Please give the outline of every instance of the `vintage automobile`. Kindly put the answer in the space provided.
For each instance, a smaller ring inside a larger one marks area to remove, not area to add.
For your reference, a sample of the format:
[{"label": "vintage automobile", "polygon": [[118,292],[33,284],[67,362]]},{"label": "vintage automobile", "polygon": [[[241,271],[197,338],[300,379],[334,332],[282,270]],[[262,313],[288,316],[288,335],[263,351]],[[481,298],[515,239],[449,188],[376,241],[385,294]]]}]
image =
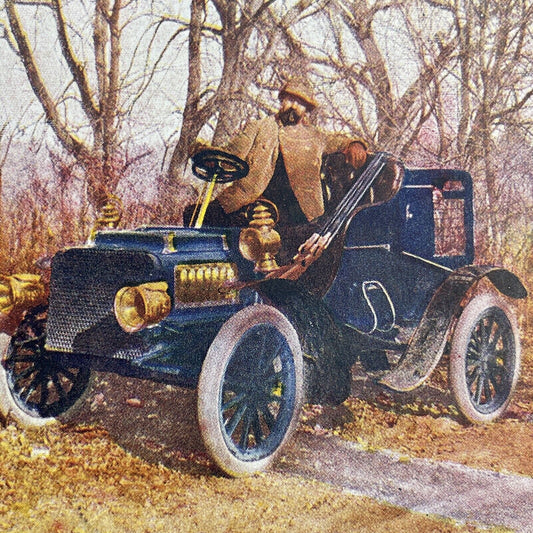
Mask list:
[{"label": "vintage automobile", "polygon": [[54,256],[48,276],[24,275],[5,277],[0,285],[0,314],[2,362],[0,366],[0,411],[23,426],[39,426],[72,416],[85,398],[93,371],[106,371],[198,389],[198,416],[201,434],[214,461],[227,474],[237,476],[265,469],[288,440],[297,423],[302,402],[342,402],[350,392],[351,368],[358,358],[384,387],[405,392],[423,384],[444,354],[449,356],[449,383],[460,411],[470,422],[489,422],[504,413],[520,373],[520,333],[509,301],[528,295],[516,275],[500,267],[474,265],[472,183],[469,173],[453,170],[410,170],[389,154],[377,152],[361,175],[355,177],[331,160],[324,171],[340,175],[329,190],[333,205],[319,223],[318,234],[328,238],[327,250],[295,280],[283,279],[287,269],[276,264],[276,255],[290,236],[290,229],[274,229],[276,208],[260,201],[249,214],[249,227],[206,227],[203,222],[215,183],[236,180],[247,174],[246,162],[217,150],[205,150],[193,157],[193,172],[207,184],[192,227],[144,227],[134,230],[107,229],[97,232],[87,244],[63,250]]}]

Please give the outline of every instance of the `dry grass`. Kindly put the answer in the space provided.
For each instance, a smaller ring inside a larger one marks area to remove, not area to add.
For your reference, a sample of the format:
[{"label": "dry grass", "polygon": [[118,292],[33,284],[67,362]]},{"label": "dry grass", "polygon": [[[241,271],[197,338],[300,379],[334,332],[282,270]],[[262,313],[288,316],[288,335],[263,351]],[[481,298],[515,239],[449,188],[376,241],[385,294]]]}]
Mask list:
[{"label": "dry grass", "polygon": [[[145,448],[153,453],[155,448],[162,462],[151,461],[122,448],[102,426],[79,426],[47,429],[36,432],[21,432],[13,425],[9,425],[0,432],[0,445],[2,460],[0,464],[0,530],[15,532],[155,532],[159,531],[204,532],[292,531],[313,532],[367,531],[378,532],[430,532],[477,531],[475,527],[415,513],[365,498],[353,496],[323,484],[275,474],[265,474],[245,479],[228,479],[215,473],[208,459],[191,445],[181,451],[175,447],[171,455],[163,442],[144,442]],[[128,407],[135,413],[143,410],[138,407]],[[136,435],[130,435],[134,448]],[[173,462],[172,467],[161,464]]]},{"label": "dry grass", "polygon": [[[22,432],[9,422],[0,432],[0,530],[19,532],[44,532],[293,531],[312,532],[362,531],[429,532],[478,531],[474,525],[462,525],[352,495],[324,484],[271,473],[244,479],[229,479],[218,474],[203,448],[197,427],[195,393],[155,383],[100,374],[77,425]],[[353,396],[338,408],[306,407],[299,431],[337,434],[357,441],[370,449],[388,448],[406,455],[457,461],[472,466],[533,475],[530,457],[533,442],[533,373],[529,349],[517,391],[507,415],[501,420],[487,426],[469,426],[460,421],[445,386],[445,368],[439,368],[428,385],[409,395],[388,393],[356,370]]]},{"label": "dry grass", "polygon": [[339,408],[310,410],[302,428],[308,431],[318,427],[323,431],[330,431],[350,440],[354,440],[371,449],[392,449],[405,455],[458,462],[470,466],[533,476],[533,465],[530,452],[533,448],[533,363],[532,350],[529,345],[525,350],[522,369],[516,391],[507,411],[501,419],[486,425],[471,425],[463,421],[453,403],[453,399],[446,386],[447,367],[444,360],[436,370],[427,385],[410,393],[394,393],[377,386],[361,372],[355,372],[353,395]]},{"label": "dry grass", "polygon": [[[427,532],[478,531],[474,525],[462,525],[412,512],[349,494],[323,484],[271,473],[244,479],[228,479],[218,474],[203,450],[195,419],[195,393],[157,384],[102,374],[97,381],[78,425],[23,432],[10,423],[0,431],[0,530],[17,532],[39,532],[274,531],[363,531]],[[364,444],[370,449],[385,448],[397,450],[407,455],[458,461],[468,465],[532,475],[530,452],[533,441],[533,374],[528,357],[517,392],[506,418],[488,426],[467,426],[459,421],[443,382],[443,369],[439,369],[431,383],[410,396],[387,393],[356,372],[354,397],[335,409],[307,406],[299,431],[337,434]]]}]

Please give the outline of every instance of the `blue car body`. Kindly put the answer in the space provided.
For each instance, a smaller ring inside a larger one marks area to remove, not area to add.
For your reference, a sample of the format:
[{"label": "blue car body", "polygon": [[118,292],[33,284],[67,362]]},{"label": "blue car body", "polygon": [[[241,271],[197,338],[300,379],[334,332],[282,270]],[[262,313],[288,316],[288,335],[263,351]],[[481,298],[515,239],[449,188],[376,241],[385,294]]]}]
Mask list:
[{"label": "blue car body", "polygon": [[[418,324],[435,291],[454,270],[472,263],[474,258],[472,180],[468,172],[452,170],[406,170],[402,187],[390,201],[363,209],[352,220],[346,234],[341,262],[337,275],[324,300],[340,321],[366,333],[385,336],[397,326],[406,327]],[[447,221],[438,221],[439,211],[449,216],[450,201],[455,209],[455,235],[439,235],[439,231],[448,231]],[[458,247],[456,242],[438,243],[458,236],[462,241]]]},{"label": "blue car body", "polygon": [[[212,340],[224,322],[239,310],[253,302],[256,297],[250,290],[224,297],[216,295],[214,301],[180,302],[177,296],[177,271],[185,269],[192,283],[200,267],[207,265],[232,265],[240,279],[254,279],[253,264],[242,258],[238,250],[239,229],[192,229],[177,227],[152,227],[129,231],[107,231],[98,233],[92,245],[67,249],[55,255],[52,265],[46,344],[47,349],[78,359],[79,363],[151,378],[167,379],[185,386],[194,386],[199,376],[203,359]],[[120,288],[155,281],[166,281],[173,308],[168,316],[155,326],[131,334],[123,331],[116,320],[113,307],[115,295]]]},{"label": "blue car body", "polygon": [[[53,259],[46,340],[46,348],[61,358],[73,359],[77,365],[196,387],[207,349],[224,323],[239,310],[263,300],[259,284],[227,293],[223,289],[224,281],[252,282],[263,277],[255,271],[253,262],[244,258],[239,250],[240,228],[145,227],[132,231],[101,231],[92,244],[61,251]],[[451,286],[454,279],[452,275],[474,261],[472,179],[467,172],[455,170],[405,170],[402,186],[391,199],[359,209],[344,234],[344,245],[338,269],[322,300],[341,329],[346,326],[364,337],[367,350],[369,340],[379,348],[394,346],[401,328],[417,328],[435,293],[448,280]],[[137,332],[127,333],[118,324],[114,310],[115,295],[123,287],[158,281],[166,282],[171,302],[171,312],[157,324]],[[501,292],[526,294],[518,278],[507,272],[474,269],[468,276],[466,288],[488,274]],[[461,298],[460,294],[454,296],[439,325],[439,336],[444,334]],[[418,356],[414,356],[423,363],[424,356],[438,360],[440,353]],[[427,348],[422,343],[412,349],[421,353]]]}]

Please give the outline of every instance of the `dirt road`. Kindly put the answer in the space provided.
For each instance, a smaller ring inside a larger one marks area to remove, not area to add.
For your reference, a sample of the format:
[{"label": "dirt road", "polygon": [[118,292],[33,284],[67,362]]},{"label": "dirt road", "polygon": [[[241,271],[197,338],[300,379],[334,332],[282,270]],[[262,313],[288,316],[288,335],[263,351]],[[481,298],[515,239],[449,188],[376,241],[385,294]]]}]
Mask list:
[{"label": "dirt road", "polygon": [[488,526],[503,526],[519,532],[533,532],[533,478],[471,468],[450,462],[433,462],[424,459],[410,458],[393,453],[364,451],[355,443],[343,440],[334,436],[323,437],[301,433],[276,467],[277,471],[329,483],[347,490],[355,494],[368,496],[419,512],[437,515],[463,522],[472,522]]},{"label": "dirt road", "polygon": [[[482,525],[504,526],[520,532],[533,532],[533,477],[505,474],[492,470],[476,469],[446,461],[432,461],[384,451],[366,451],[356,442],[341,439],[330,432],[327,436],[299,431],[290,447],[274,468],[277,472],[325,482],[355,494],[363,495],[419,512],[441,516],[464,522],[476,522]],[[93,410],[93,417],[87,412],[86,422],[96,422],[105,427],[121,446],[148,461],[162,462],[171,468],[184,469],[182,457],[204,455],[195,417],[195,395],[190,391],[173,390],[154,384],[107,375],[97,389],[105,402]],[[133,396],[141,400],[142,407],[127,407],[125,399]],[[333,418],[345,412],[346,408],[333,409]],[[443,439],[453,439],[458,432],[454,432]],[[176,447],[180,450],[180,459],[176,462]],[[344,422],[340,419],[331,421],[334,425]]]}]

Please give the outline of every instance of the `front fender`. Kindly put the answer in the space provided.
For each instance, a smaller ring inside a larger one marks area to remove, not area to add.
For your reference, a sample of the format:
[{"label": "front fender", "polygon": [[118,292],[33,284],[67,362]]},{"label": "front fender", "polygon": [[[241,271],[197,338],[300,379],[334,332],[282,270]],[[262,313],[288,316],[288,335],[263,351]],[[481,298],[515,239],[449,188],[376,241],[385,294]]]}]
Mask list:
[{"label": "front fender", "polygon": [[527,291],[517,276],[502,268],[491,266],[465,266],[453,272],[442,284],[435,293],[428,306],[405,352],[396,367],[381,378],[380,383],[396,391],[404,392],[412,390],[420,385],[426,380],[437,365],[444,351],[454,318],[460,314],[462,301],[466,293],[472,286],[483,278],[487,277],[499,291],[512,298],[523,298],[527,297]]},{"label": "front fender", "polygon": [[528,294],[526,289],[518,277],[511,272],[503,268],[485,267],[490,269],[486,274],[487,277],[501,293],[514,299],[521,299],[526,298]]},{"label": "front fender", "polygon": [[312,294],[297,282],[284,279],[270,279],[260,284],[257,289],[264,300],[282,311],[294,326],[299,336],[304,356],[304,369],[306,402],[313,403],[341,404],[350,394],[351,377],[350,369],[355,360],[355,351],[347,346],[330,310],[323,300]]}]

